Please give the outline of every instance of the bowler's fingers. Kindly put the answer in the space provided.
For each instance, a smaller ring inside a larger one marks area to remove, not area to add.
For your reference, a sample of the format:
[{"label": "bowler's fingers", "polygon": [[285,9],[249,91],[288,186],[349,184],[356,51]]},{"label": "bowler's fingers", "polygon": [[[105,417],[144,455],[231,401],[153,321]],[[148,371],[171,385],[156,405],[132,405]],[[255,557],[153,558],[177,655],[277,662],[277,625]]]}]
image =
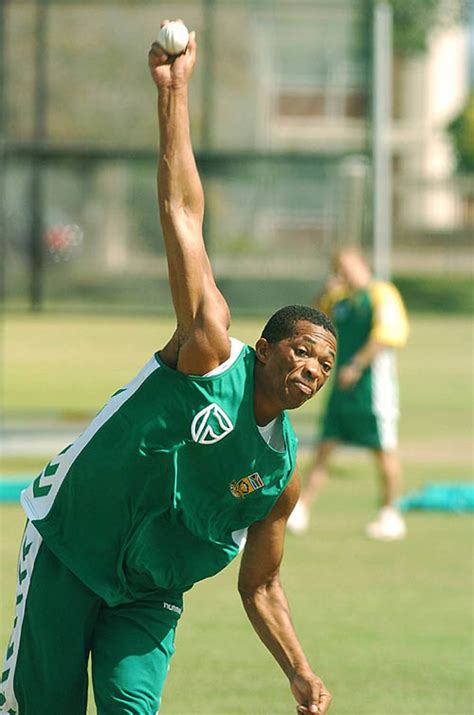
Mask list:
[{"label": "bowler's fingers", "polygon": [[186,49],[186,53],[189,53],[188,52],[194,56],[196,52],[197,45],[196,36],[196,32],[192,30],[189,34],[189,39],[188,44]]},{"label": "bowler's fingers", "polygon": [[326,688],[322,682],[319,694],[318,706],[320,715],[325,715],[328,711],[331,703],[332,697],[330,693]]},{"label": "bowler's fingers", "polygon": [[164,50],[158,42],[154,41],[152,44],[148,54],[149,64],[150,67],[154,67],[166,64],[169,58],[168,57]]},{"label": "bowler's fingers", "polygon": [[328,711],[331,703],[332,697],[330,693],[321,681],[319,681],[319,687],[315,690],[313,690],[310,702],[306,705],[299,704],[296,709],[298,715],[325,715]]},{"label": "bowler's fingers", "polygon": [[[169,19],[165,19],[160,22],[160,28],[161,28],[170,23],[170,21]],[[180,18],[179,18],[175,20],[175,22],[179,22],[183,24],[184,24],[182,19]]]}]

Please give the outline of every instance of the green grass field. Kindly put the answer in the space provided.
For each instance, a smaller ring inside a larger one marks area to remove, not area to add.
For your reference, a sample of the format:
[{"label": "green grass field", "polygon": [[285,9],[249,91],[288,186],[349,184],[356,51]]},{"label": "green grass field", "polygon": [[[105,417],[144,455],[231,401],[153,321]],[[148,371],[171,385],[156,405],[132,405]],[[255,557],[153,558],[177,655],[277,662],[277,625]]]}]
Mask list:
[{"label": "green grass field", "polygon": [[[333,715],[398,715],[399,711],[409,715],[469,715],[473,712],[472,565],[472,519],[468,516],[415,512],[407,514],[409,537],[402,543],[382,544],[365,541],[362,528],[376,507],[376,485],[372,464],[366,453],[340,453],[334,463],[333,478],[315,508],[311,531],[302,538],[288,537],[283,573],[297,631],[315,669],[334,694]],[[86,416],[99,409],[110,394],[136,371],[170,332],[173,323],[150,318],[23,316],[7,316],[3,328],[3,380],[2,399],[7,419],[55,414],[65,419]],[[188,596],[161,711],[161,715],[262,714],[294,712],[294,705],[284,677],[254,635],[242,609],[235,589],[238,563],[218,576],[195,587]],[[409,345],[400,355],[403,418],[401,428],[401,452],[404,460],[406,489],[411,490],[428,481],[464,481],[472,478],[472,322],[466,317],[412,316],[412,333]],[[8,638],[15,591],[15,561],[23,520],[18,506],[0,506],[2,588],[0,602],[2,647]],[[50,454],[3,458],[3,472],[34,472]],[[259,327],[255,321],[236,321],[232,334],[253,343]],[[316,400],[295,416],[297,429],[308,431],[319,408]],[[308,455],[302,454],[303,473]]]}]

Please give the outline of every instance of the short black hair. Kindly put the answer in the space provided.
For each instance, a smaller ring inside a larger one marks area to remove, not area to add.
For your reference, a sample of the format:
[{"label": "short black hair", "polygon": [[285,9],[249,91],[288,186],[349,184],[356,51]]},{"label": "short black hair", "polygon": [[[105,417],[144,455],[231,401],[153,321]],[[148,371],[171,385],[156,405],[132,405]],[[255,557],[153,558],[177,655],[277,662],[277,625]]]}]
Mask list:
[{"label": "short black hair", "polygon": [[265,338],[270,343],[275,343],[285,338],[291,337],[294,333],[296,325],[301,319],[322,327],[337,337],[335,327],[327,315],[315,308],[309,306],[296,304],[282,307],[272,315],[263,329],[261,337]]}]

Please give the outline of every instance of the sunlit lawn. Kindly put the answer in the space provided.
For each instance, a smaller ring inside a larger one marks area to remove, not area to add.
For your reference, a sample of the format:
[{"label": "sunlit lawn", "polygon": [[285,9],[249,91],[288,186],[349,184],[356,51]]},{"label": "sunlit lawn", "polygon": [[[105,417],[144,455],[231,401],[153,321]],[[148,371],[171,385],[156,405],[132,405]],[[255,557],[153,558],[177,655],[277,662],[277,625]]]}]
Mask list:
[{"label": "sunlit lawn", "polygon": [[[375,478],[371,462],[365,454],[342,453],[336,459],[333,477],[314,510],[311,532],[300,539],[288,537],[283,576],[292,607],[295,624],[312,664],[334,693],[333,715],[399,715],[472,715],[472,577],[472,519],[466,516],[437,513],[408,513],[409,536],[403,543],[377,544],[364,540],[363,527],[376,508]],[[150,319],[31,317],[8,317],[4,327],[4,404],[8,415],[55,413],[67,416],[84,416],[97,410],[115,388],[128,380],[171,331],[172,324]],[[292,700],[283,675],[251,631],[236,593],[236,564],[217,577],[195,587],[188,597],[161,711],[162,715],[209,714],[245,715],[295,712]],[[428,481],[462,481],[472,478],[472,331],[468,318],[413,316],[412,338],[400,359],[403,409],[402,441],[408,491]],[[23,519],[18,506],[1,506],[2,644],[8,638],[15,588],[15,560]],[[3,470],[33,473],[48,454],[4,459]],[[259,333],[257,321],[236,321],[234,335],[253,342]],[[307,432],[316,415],[315,404],[306,406],[296,426]],[[303,456],[303,472],[307,465],[307,454]]]}]

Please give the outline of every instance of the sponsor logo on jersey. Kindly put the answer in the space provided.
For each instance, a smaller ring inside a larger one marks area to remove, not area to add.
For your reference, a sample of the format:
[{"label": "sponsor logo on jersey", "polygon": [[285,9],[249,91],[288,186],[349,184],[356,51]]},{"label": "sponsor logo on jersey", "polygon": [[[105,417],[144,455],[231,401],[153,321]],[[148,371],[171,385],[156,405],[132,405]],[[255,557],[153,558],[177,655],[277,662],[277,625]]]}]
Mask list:
[{"label": "sponsor logo on jersey", "polygon": [[196,414],[191,425],[191,433],[193,441],[200,444],[207,445],[215,443],[227,436],[234,428],[230,419],[223,409],[213,402]]},{"label": "sponsor logo on jersey", "polygon": [[229,487],[232,494],[235,498],[242,498],[251,493],[263,487],[264,483],[258,472],[252,474],[239,480],[234,480],[230,483]]},{"label": "sponsor logo on jersey", "polygon": [[163,602],[163,608],[170,611],[177,613],[179,615],[183,614],[182,613],[182,608],[174,604],[171,604],[167,602]]}]

